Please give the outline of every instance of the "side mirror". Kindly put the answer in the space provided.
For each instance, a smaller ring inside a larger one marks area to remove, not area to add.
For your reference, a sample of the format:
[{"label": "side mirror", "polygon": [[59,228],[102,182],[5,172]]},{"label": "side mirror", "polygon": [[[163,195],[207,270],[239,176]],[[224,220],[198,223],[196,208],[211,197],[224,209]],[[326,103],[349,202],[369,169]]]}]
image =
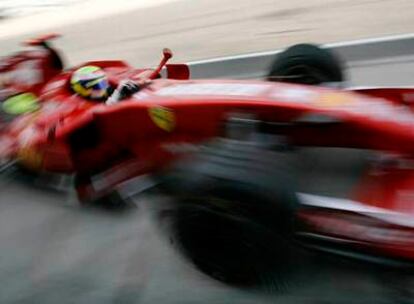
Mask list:
[{"label": "side mirror", "polygon": [[164,48],[163,51],[163,57],[167,59],[168,60],[173,57],[173,53],[172,53],[171,49],[167,48]]},{"label": "side mirror", "polygon": [[164,48],[163,51],[163,57],[157,68],[154,70],[148,78],[150,79],[154,79],[157,78],[160,72],[164,66],[165,66],[169,59],[170,59],[174,56],[173,55],[172,51],[168,48]]}]

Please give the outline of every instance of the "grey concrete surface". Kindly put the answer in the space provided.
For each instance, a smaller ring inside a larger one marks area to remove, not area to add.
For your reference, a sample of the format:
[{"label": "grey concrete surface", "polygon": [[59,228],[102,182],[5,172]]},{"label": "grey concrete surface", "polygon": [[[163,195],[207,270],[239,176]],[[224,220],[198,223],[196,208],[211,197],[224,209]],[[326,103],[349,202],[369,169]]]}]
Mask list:
[{"label": "grey concrete surface", "polygon": [[12,180],[2,179],[0,186],[1,195],[0,206],[0,276],[3,283],[0,288],[0,303],[196,303],[200,302],[205,303],[223,299],[232,299],[241,303],[253,303],[251,294],[230,289],[211,280],[196,271],[172,249],[168,242],[168,238],[163,236],[153,217],[155,206],[159,206],[156,200],[147,201],[143,200],[137,201],[139,208],[126,213],[108,213],[97,210],[83,209],[73,204],[72,197],[56,193],[49,193]]},{"label": "grey concrete surface", "polygon": [[349,65],[350,68],[349,73],[351,84],[355,85],[384,86],[413,86],[414,82],[414,56],[407,55],[398,57],[384,58],[376,60],[369,60],[357,62],[351,62]]}]

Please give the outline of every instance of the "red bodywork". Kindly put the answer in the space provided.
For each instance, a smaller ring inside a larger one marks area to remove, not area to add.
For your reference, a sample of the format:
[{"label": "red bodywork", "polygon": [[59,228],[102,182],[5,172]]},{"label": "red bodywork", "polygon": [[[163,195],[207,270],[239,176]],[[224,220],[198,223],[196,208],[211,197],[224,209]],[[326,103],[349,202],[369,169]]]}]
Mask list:
[{"label": "red bodywork", "polygon": [[49,52],[45,50],[40,49],[20,53],[0,61],[0,98],[3,99],[10,95],[21,92],[31,92],[37,94],[39,93],[45,83],[62,71],[58,66],[54,67]]},{"label": "red bodywork", "polygon": [[[168,69],[170,79],[159,79],[130,98],[112,106],[86,101],[72,93],[68,84],[72,69],[59,73],[46,69],[43,83],[30,88],[39,95],[42,102],[41,110],[17,118],[3,131],[0,139],[2,158],[17,158],[20,163],[34,170],[73,174],[90,179],[77,189],[81,198],[92,199],[111,191],[123,182],[137,176],[166,169],[171,162],[195,149],[207,140],[224,135],[224,126],[230,117],[248,115],[258,121],[285,125],[280,132],[296,147],[336,147],[369,150],[392,160],[379,169],[376,165],[366,170],[359,183],[349,194],[347,199],[337,201],[315,196],[311,201],[304,199],[304,207],[299,212],[299,217],[304,224],[303,235],[335,239],[352,247],[370,253],[380,252],[387,256],[414,260],[414,117],[411,107],[414,89],[390,89],[350,90],[336,90],[307,86],[258,81],[188,80],[188,69],[182,65],[171,65]],[[86,63],[101,66],[107,73],[113,86],[125,78],[140,80],[147,77],[152,70],[132,68],[122,61],[99,61]]]}]

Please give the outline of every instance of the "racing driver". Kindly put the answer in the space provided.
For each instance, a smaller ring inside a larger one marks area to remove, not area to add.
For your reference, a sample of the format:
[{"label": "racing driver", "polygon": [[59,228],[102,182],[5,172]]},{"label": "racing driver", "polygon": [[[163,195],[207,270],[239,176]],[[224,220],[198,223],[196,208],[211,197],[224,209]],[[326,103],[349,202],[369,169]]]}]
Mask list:
[{"label": "racing driver", "polygon": [[108,105],[116,104],[118,102],[132,95],[140,90],[143,86],[150,81],[143,80],[139,82],[135,82],[129,79],[121,81],[117,88],[114,89],[109,83],[107,76],[101,67],[94,66],[85,66],[74,71],[71,77],[70,84],[73,91],[77,94],[87,99],[104,102]]}]

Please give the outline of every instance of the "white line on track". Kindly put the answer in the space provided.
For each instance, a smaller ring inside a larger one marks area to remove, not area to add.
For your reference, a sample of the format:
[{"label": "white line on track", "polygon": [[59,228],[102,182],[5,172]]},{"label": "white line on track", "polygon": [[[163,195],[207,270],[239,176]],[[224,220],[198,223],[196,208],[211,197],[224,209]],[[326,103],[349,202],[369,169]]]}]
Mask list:
[{"label": "white line on track", "polygon": [[[393,42],[401,40],[405,40],[414,39],[414,33],[410,33],[408,34],[404,34],[371,38],[354,40],[342,42],[333,43],[325,44],[324,47],[329,48],[349,47],[353,46],[357,46],[367,44],[372,44],[388,42]],[[188,62],[189,65],[206,64],[232,60],[245,59],[257,57],[262,56],[269,56],[274,55],[283,51],[279,49],[270,51],[259,52],[229,56],[215,58],[203,60],[195,61]]]}]

